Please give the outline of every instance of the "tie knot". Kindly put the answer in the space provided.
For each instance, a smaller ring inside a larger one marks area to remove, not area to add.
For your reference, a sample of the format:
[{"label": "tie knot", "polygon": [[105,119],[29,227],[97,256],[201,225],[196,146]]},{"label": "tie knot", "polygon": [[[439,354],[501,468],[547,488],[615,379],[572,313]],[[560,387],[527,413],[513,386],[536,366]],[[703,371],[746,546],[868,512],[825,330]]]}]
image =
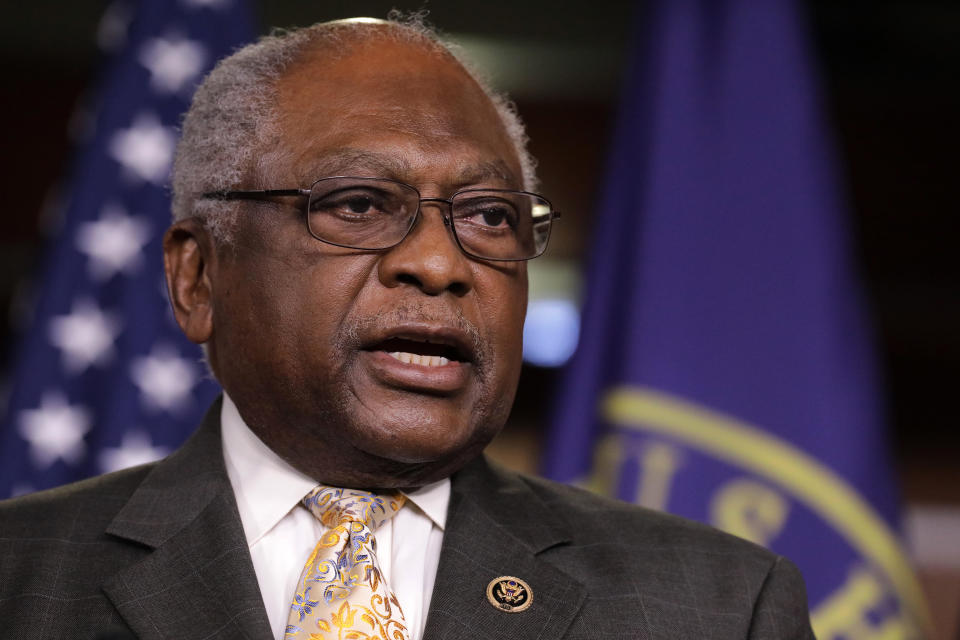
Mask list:
[{"label": "tie knot", "polygon": [[349,522],[361,522],[372,531],[399,511],[406,499],[404,495],[398,492],[390,494],[378,494],[367,491],[332,487],[321,485],[311,491],[302,501],[319,521],[329,528],[334,528]]}]

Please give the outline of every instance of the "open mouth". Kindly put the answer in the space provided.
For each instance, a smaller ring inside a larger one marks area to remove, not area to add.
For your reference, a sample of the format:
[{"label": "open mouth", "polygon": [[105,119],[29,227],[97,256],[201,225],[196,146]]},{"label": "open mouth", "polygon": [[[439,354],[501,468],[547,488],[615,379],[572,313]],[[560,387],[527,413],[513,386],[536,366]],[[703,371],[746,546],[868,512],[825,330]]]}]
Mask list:
[{"label": "open mouth", "polygon": [[393,337],[371,346],[369,350],[383,351],[395,359],[407,364],[413,364],[430,367],[441,367],[452,363],[464,363],[470,361],[470,357],[459,345],[418,339]]}]

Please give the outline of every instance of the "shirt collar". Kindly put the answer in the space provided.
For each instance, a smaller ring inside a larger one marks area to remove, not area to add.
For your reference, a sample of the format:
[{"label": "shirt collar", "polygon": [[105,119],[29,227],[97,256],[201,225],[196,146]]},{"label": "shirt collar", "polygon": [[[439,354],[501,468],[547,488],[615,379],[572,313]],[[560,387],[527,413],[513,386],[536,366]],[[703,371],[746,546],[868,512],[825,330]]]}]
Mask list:
[{"label": "shirt collar", "polygon": [[451,490],[450,478],[445,478],[439,481],[426,485],[415,490],[402,492],[408,499],[414,505],[428,517],[439,530],[444,530]]},{"label": "shirt collar", "polygon": [[236,497],[240,517],[248,544],[252,546],[290,512],[310,490],[317,485],[316,481],[294,468],[263,443],[246,425],[233,401],[224,393],[221,414],[221,426],[225,464]]},{"label": "shirt collar", "polygon": [[[221,427],[224,457],[228,475],[236,497],[239,513],[248,545],[252,546],[279,523],[292,510],[297,507],[304,496],[317,485],[317,481],[297,470],[281,458],[257,437],[244,422],[232,400],[224,392],[221,414]],[[444,529],[450,496],[450,482],[447,478],[414,490],[403,492],[412,504],[426,515],[440,530]]]}]

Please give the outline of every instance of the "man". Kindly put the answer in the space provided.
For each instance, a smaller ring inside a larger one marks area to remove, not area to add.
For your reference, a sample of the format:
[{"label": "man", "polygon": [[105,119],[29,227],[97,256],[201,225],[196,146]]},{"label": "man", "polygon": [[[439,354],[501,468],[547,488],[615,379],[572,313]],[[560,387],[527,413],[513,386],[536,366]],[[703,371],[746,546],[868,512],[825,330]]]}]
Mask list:
[{"label": "man", "polygon": [[[546,200],[529,192],[535,182],[519,122],[504,101],[489,94],[431,34],[416,26],[362,20],[330,23],[263,40],[222,62],[201,87],[185,120],[174,176],[174,223],[165,238],[165,266],[175,318],[190,339],[205,346],[211,368],[226,392],[188,443],[164,461],[8,502],[0,509],[0,637],[278,638],[327,637],[454,638],[811,638],[802,581],[791,564],[753,545],[694,524],[490,467],[479,453],[507,419],[519,375],[527,287],[525,261],[543,251],[553,214]],[[344,487],[386,515],[383,523],[331,520],[317,508],[344,495]],[[319,566],[343,573],[336,590],[318,596]],[[368,608],[354,604],[355,595],[367,587]],[[319,560],[335,546],[333,565]]]}]

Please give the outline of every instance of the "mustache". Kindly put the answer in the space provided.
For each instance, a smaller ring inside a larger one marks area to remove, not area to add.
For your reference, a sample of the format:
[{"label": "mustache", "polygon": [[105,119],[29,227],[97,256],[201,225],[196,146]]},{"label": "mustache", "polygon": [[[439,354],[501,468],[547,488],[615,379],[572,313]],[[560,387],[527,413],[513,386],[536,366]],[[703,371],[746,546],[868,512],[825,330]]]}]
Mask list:
[{"label": "mustache", "polygon": [[465,336],[476,358],[476,364],[482,366],[487,360],[488,355],[486,345],[477,326],[465,317],[461,309],[455,308],[440,308],[419,302],[405,302],[379,311],[373,315],[356,318],[348,317],[343,324],[337,338],[337,347],[357,349],[363,346],[366,336],[384,331],[388,331],[394,327],[412,324],[425,324],[455,328]]}]

